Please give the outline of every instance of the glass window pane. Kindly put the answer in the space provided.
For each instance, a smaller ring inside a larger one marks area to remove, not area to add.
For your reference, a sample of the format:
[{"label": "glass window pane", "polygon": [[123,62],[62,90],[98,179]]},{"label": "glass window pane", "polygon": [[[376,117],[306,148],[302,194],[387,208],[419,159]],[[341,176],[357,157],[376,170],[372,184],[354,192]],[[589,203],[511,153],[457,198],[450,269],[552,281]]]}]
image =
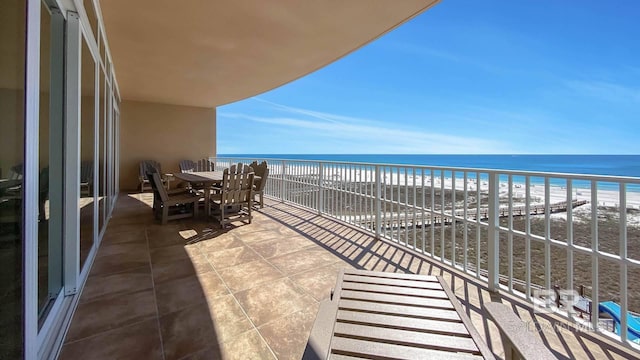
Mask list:
[{"label": "glass window pane", "polygon": [[21,358],[23,346],[22,329],[22,236],[21,232],[22,224],[22,168],[24,157],[25,59],[26,0],[2,0],[2,9],[0,13],[0,115],[0,178],[0,261],[2,268],[0,275],[0,294],[2,294],[2,306],[0,310],[0,358],[5,359]]},{"label": "glass window pane", "polygon": [[106,145],[106,107],[105,109],[106,101],[106,93],[109,91],[108,86],[105,81],[105,76],[101,68],[100,77],[101,90],[99,102],[99,172],[99,186],[98,190],[99,194],[99,232],[102,231],[105,222],[106,214],[106,175],[105,177],[106,159],[105,153]]},{"label": "glass window pane", "polygon": [[[104,37],[101,31],[100,32],[100,41],[99,39],[100,56],[101,62],[104,64],[106,64],[106,53]],[[106,65],[103,66],[106,68]]]},{"label": "glass window pane", "polygon": [[83,36],[82,46],[81,81],[81,135],[80,196],[79,202],[80,210],[80,266],[82,268],[91,249],[94,241],[94,193],[93,189],[94,183],[95,111],[95,68],[96,64],[87,45],[86,41]]},{"label": "glass window pane", "polygon": [[117,129],[116,124],[117,120],[115,106],[115,98],[112,94],[111,98],[112,108],[111,106],[112,112],[112,121],[111,126],[112,130],[111,147],[111,151],[110,153],[112,161],[112,167],[110,179],[111,187],[110,186],[112,199],[111,202],[115,204],[115,199],[117,195],[115,191],[115,186],[116,160],[116,131]]},{"label": "glass window pane", "polygon": [[97,42],[98,36],[98,22],[96,12],[92,0],[83,0],[84,8],[86,12],[89,22],[91,29],[89,29],[93,32],[94,38]]}]

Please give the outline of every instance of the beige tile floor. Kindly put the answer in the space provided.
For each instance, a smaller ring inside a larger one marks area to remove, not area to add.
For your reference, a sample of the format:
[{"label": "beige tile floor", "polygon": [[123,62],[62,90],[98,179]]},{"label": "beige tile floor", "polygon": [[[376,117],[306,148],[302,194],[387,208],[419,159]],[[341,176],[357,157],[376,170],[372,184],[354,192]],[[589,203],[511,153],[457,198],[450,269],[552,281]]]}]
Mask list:
[{"label": "beige tile floor", "polygon": [[443,276],[451,286],[476,327],[497,357],[503,358],[503,351],[498,330],[482,313],[482,303],[490,301],[501,301],[511,306],[530,327],[532,336],[540,336],[559,358],[596,359],[637,357],[639,353],[630,353],[599,335],[579,331],[553,317],[534,314],[529,306],[509,297],[489,293],[485,287],[464,275],[389,243],[375,240],[369,235],[312,212],[271,200],[265,208],[255,212],[252,225],[240,225],[223,231],[210,220],[204,218],[175,221],[163,226],[154,220],[149,206],[151,199],[149,194],[122,194],[95,260],[60,355],[64,359],[300,359],[318,308],[318,301],[328,298],[340,268],[347,267],[394,272],[409,272]]}]

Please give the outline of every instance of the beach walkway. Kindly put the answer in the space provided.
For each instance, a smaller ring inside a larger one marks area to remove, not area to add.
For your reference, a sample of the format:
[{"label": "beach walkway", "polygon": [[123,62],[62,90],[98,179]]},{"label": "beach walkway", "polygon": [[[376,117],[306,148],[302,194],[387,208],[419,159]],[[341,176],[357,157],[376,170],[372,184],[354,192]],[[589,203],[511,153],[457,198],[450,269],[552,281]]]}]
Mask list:
[{"label": "beach walkway", "polygon": [[[419,213],[407,212],[403,214],[393,213],[385,213],[382,217],[382,226],[387,229],[408,228],[416,227],[417,228],[432,226],[450,225],[452,222],[452,218],[451,214],[434,214],[430,216]],[[545,204],[536,204],[534,205],[529,205],[528,210],[525,205],[499,208],[499,217],[504,218],[510,215],[517,217],[529,215],[544,215],[547,211]],[[466,215],[464,210],[455,210],[455,218],[464,218],[475,221],[479,219],[484,220],[488,219],[489,208],[472,208],[466,210]],[[566,212],[569,204],[564,201],[549,205],[548,212],[553,213]],[[361,220],[361,225],[365,227],[370,227],[375,225],[375,217],[370,217]],[[572,208],[587,204],[587,200],[575,200],[570,203]]]}]

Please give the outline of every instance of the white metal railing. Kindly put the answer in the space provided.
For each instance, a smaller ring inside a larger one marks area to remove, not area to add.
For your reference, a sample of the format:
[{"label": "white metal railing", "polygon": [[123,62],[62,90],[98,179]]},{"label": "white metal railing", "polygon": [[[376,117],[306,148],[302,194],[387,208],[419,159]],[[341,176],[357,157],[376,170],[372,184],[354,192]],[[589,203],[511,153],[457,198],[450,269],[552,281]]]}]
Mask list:
[{"label": "white metal railing", "polygon": [[598,309],[601,301],[612,300],[620,304],[620,329],[626,329],[628,324],[640,319],[630,319],[627,311],[640,312],[640,282],[627,280],[640,277],[640,178],[466,168],[275,159],[214,158],[216,168],[226,167],[234,163],[267,160],[270,172],[264,195],[305,207],[373,233],[378,238],[394,242],[421,253],[441,263],[457,268],[487,283],[490,290],[501,290],[523,298],[540,308],[540,294],[546,295],[545,307],[550,308],[549,295],[554,287],[567,290],[586,289],[585,296],[594,303],[589,322],[570,305],[553,310],[579,324],[610,335],[618,341],[637,349],[636,342],[625,330],[614,336],[603,328]]}]

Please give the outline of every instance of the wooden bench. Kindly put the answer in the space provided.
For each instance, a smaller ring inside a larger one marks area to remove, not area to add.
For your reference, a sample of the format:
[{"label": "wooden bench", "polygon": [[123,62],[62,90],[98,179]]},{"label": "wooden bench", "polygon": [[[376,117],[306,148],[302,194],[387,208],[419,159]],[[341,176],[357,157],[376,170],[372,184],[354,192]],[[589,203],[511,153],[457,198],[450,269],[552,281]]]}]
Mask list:
[{"label": "wooden bench", "polygon": [[531,359],[540,360],[550,360],[557,359],[536,334],[533,334],[527,325],[514,313],[510,307],[504,304],[496,302],[491,302],[484,305],[485,311],[489,318],[493,320],[500,332],[505,353],[505,360]]},{"label": "wooden bench", "polygon": [[457,299],[442,278],[433,276],[391,273],[344,269],[339,273],[333,297],[320,303],[320,307],[303,356],[307,360],[357,358],[426,359],[495,359],[492,353],[471,323]]}]

